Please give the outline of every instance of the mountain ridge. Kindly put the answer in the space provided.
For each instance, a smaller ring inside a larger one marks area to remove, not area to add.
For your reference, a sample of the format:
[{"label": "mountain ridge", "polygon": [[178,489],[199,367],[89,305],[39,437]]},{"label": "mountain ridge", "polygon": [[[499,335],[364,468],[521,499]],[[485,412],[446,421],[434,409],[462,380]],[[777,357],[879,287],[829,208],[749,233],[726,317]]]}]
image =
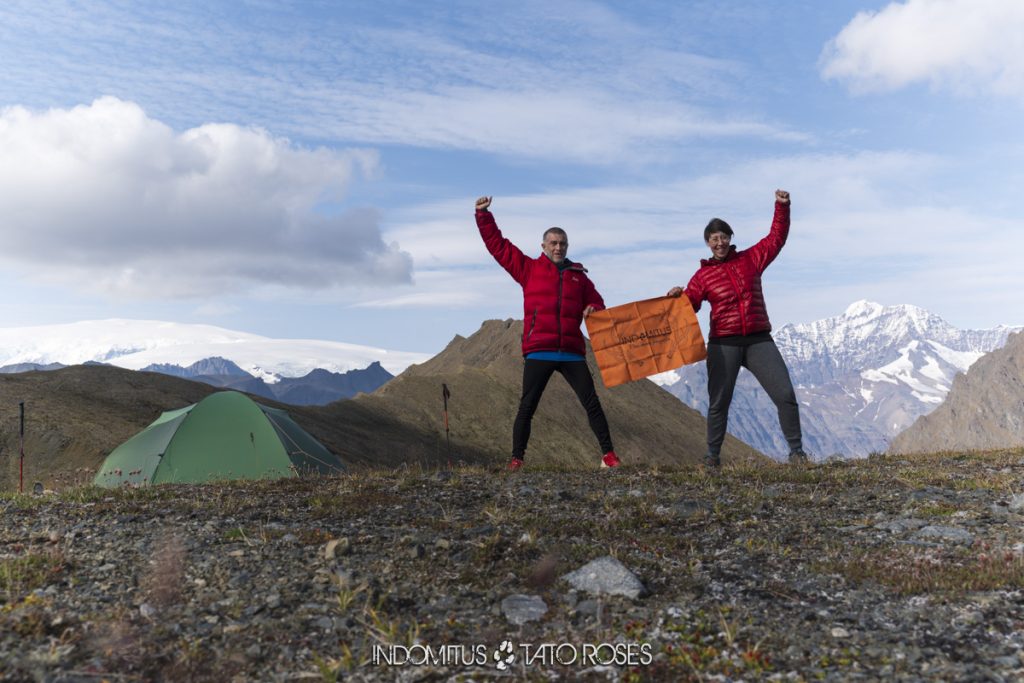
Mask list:
[{"label": "mountain ridge", "polygon": [[1024,404],[1024,333],[1013,333],[1008,339],[1005,345],[981,358],[964,373],[955,378],[946,400],[932,412],[919,418],[893,440],[890,449],[891,453],[914,453],[954,449],[975,450],[998,448],[1010,448],[1024,445],[1024,414],[1021,409]]},{"label": "mountain ridge", "polygon": [[[1022,327],[1002,325],[986,330],[960,330],[938,316],[916,306],[905,304],[887,306],[864,300],[852,303],[841,315],[808,323],[787,324],[772,333],[788,366],[801,406],[801,417],[806,447],[820,458],[837,454],[847,458],[885,451],[894,436],[941,403],[957,374],[964,371],[987,352],[1004,345],[1007,335]],[[765,452],[779,457],[788,450],[777,424],[777,411],[751,375],[744,369],[739,376],[730,415],[730,432]],[[707,414],[706,366],[698,363],[658,378],[665,388],[688,405]]]},{"label": "mountain ridge", "polygon": [[186,367],[201,360],[216,357],[228,359],[251,375],[271,384],[283,377],[300,377],[317,368],[339,373],[365,368],[376,361],[394,375],[411,365],[428,359],[430,354],[386,349],[334,341],[302,339],[277,339],[209,325],[146,320],[111,319],[52,325],[0,328],[0,366],[26,363],[75,365],[93,361],[104,362],[137,371],[153,364],[166,364]]}]

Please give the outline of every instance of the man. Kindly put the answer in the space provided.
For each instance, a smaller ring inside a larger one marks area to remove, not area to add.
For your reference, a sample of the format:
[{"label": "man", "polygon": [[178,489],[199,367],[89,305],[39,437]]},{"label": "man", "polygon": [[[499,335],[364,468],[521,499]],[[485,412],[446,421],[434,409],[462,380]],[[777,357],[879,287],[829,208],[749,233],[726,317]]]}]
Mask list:
[{"label": "man", "polygon": [[503,236],[489,210],[492,197],[480,197],[476,203],[476,220],[482,238],[490,254],[524,289],[524,325],[522,345],[524,360],[522,395],[513,430],[513,449],[509,469],[516,470],[522,467],[530,434],[532,418],[551,375],[557,371],[565,378],[586,410],[589,422],[603,452],[601,467],[617,467],[620,462],[614,451],[607,422],[595,390],[593,380],[585,360],[585,341],[580,328],[582,319],[594,311],[604,309],[604,302],[581,265],[567,259],[568,242],[566,232],[558,227],[549,228],[543,235],[542,256],[530,258]]}]

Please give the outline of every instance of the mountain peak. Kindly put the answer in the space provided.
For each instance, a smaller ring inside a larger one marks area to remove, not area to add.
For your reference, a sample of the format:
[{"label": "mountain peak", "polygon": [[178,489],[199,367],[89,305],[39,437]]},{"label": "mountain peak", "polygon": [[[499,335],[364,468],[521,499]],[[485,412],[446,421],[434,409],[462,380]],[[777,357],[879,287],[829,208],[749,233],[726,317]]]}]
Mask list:
[{"label": "mountain peak", "polygon": [[862,317],[875,317],[883,308],[882,304],[866,300],[858,300],[851,304],[844,313],[844,316],[849,318]]}]

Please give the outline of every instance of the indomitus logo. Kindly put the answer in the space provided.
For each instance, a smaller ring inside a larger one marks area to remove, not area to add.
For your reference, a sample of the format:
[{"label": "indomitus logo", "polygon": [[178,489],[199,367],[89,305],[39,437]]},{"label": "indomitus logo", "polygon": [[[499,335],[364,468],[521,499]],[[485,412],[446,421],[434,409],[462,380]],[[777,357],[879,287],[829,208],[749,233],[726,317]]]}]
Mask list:
[{"label": "indomitus logo", "polygon": [[576,645],[569,643],[520,644],[516,646],[509,640],[504,640],[494,651],[484,645],[477,644],[468,646],[449,644],[437,647],[426,644],[414,644],[410,646],[392,645],[373,645],[372,664],[396,667],[409,666],[438,666],[493,667],[502,672],[509,671],[518,661],[523,667],[538,666],[576,666],[585,667],[614,665],[624,667],[649,666],[653,660],[652,646],[648,643],[625,642]]},{"label": "indomitus logo", "polygon": [[619,337],[620,344],[635,344],[655,338],[667,336],[671,335],[671,328],[666,327],[664,328],[656,329],[632,335],[622,336]]}]

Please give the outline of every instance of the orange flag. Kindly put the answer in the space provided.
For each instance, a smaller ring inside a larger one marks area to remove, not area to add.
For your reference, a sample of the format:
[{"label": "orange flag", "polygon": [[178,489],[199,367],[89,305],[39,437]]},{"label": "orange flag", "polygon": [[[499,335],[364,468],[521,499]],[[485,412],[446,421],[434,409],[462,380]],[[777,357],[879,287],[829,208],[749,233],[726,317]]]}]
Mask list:
[{"label": "orange flag", "polygon": [[698,321],[688,298],[682,295],[678,297],[662,297],[634,302],[592,313],[585,320],[592,347],[605,385],[611,387],[706,359],[706,349]]}]

